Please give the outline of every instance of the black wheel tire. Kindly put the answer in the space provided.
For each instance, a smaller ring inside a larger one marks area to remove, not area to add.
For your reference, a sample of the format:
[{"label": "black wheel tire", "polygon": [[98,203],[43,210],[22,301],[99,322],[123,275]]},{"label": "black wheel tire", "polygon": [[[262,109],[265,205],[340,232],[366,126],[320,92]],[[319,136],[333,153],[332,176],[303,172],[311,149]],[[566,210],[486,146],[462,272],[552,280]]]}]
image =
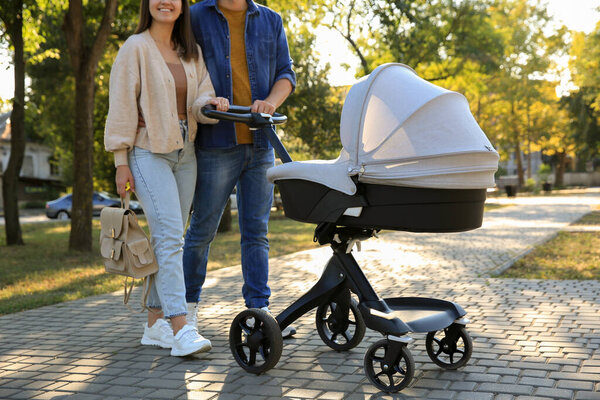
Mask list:
[{"label": "black wheel tire", "polygon": [[365,374],[374,386],[383,391],[389,393],[394,393],[400,391],[409,385],[414,375],[415,368],[415,364],[411,354],[406,345],[402,346],[397,358],[394,362],[392,368],[385,369],[384,358],[390,345],[390,341],[386,339],[382,339],[370,346],[365,355],[364,360],[364,366]]},{"label": "black wheel tire", "polygon": [[[453,325],[442,330],[429,332],[426,337],[426,347],[427,353],[432,361],[437,365],[444,369],[453,370],[457,369],[467,364],[471,357],[473,348],[472,340],[466,329],[462,326]],[[448,329],[458,329],[458,339],[453,343],[449,343],[447,339],[447,333]],[[460,357],[457,361],[454,357],[458,354]]]},{"label": "black wheel tire", "polygon": [[247,309],[238,314],[233,321],[230,328],[229,337],[230,348],[236,362],[246,371],[256,374],[262,373],[274,367],[279,360],[282,353],[283,341],[280,328],[274,317],[270,314],[260,309]]},{"label": "black wheel tire", "polygon": [[[355,299],[351,299],[349,311],[353,314],[353,321],[347,314],[341,322],[335,318],[334,311],[337,305],[335,301],[331,301],[321,305],[317,308],[316,317],[316,325],[317,331],[323,342],[332,349],[338,351],[346,351],[355,347],[361,342],[365,335],[366,327],[364,320],[358,308],[358,304]],[[352,326],[354,327],[353,332],[348,330]]]}]

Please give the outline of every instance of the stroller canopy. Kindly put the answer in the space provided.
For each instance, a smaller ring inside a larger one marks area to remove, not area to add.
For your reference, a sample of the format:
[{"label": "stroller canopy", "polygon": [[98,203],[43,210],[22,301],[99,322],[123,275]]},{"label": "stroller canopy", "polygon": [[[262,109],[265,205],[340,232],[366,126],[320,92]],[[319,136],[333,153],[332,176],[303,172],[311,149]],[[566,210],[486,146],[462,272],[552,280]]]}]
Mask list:
[{"label": "stroller canopy", "polygon": [[352,87],[347,95],[342,112],[340,128],[341,141],[343,146],[339,158],[331,161],[307,161],[287,163],[270,169],[267,176],[272,182],[281,179],[303,179],[317,182],[350,195],[356,193],[356,186],[350,177],[357,176],[357,181],[385,185],[434,188],[473,189],[493,187],[499,156],[471,114],[467,100],[463,95],[436,86],[422,79],[410,68],[401,64],[386,64],[379,67]]}]

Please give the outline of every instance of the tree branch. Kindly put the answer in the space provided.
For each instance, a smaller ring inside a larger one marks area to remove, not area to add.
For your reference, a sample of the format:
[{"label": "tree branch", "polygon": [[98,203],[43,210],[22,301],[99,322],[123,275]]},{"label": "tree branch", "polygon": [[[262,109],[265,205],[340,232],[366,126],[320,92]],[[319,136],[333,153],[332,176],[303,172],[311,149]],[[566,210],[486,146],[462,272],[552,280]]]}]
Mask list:
[{"label": "tree branch", "polygon": [[103,53],[103,50],[111,30],[112,24],[115,18],[118,0],[106,0],[106,3],[102,20],[90,52],[89,59],[89,65],[96,65]]}]

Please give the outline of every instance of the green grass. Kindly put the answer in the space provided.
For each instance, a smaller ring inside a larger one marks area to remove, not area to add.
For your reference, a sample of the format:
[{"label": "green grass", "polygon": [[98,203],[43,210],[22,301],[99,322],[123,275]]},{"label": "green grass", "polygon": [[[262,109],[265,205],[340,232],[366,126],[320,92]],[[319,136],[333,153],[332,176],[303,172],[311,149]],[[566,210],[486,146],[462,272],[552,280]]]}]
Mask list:
[{"label": "green grass", "polygon": [[[58,222],[22,225],[25,246],[0,246],[0,315],[11,313],[118,290],[122,288],[123,280],[121,276],[106,274],[98,251],[99,223],[96,219],[93,223],[93,253],[68,252],[69,222]],[[316,247],[312,240],[315,225],[301,223],[285,218],[282,212],[276,212],[272,214],[269,226],[270,256],[274,257]],[[213,270],[241,263],[237,215],[233,214],[232,232],[218,234],[211,247],[208,269]],[[565,277],[552,279],[599,279],[598,267],[600,254],[592,249],[600,249],[600,238],[597,233],[585,233],[565,244],[565,256],[574,256],[572,250],[577,249],[582,254],[589,250],[593,253],[588,261],[581,261],[577,269],[582,270],[579,275],[563,273]],[[548,275],[549,267],[534,268],[525,264],[519,269],[528,271],[528,275],[519,277],[550,277],[556,275]],[[600,211],[583,218],[593,218],[595,222],[583,222],[587,224],[600,223]],[[485,204],[486,212],[504,206],[492,204]],[[517,277],[514,266],[504,275]],[[565,263],[559,261],[557,266],[552,268],[563,271]],[[0,244],[5,242],[4,229],[0,229]],[[548,252],[555,250],[555,244],[549,244]],[[553,259],[555,255],[543,255],[539,257]],[[141,226],[146,227],[145,219],[140,218]],[[533,256],[533,254],[518,262],[516,266]],[[544,265],[535,259],[533,265]]]},{"label": "green grass", "polygon": [[[93,224],[93,253],[68,252],[68,243],[70,222],[58,222],[22,225],[23,236],[26,246],[0,246],[0,315],[11,313],[118,290],[123,286],[123,277],[105,273],[98,248],[99,228],[99,221],[95,220]],[[270,256],[273,257],[315,247],[312,241],[314,225],[300,223],[284,218],[281,212],[273,213],[269,226]],[[231,232],[218,234],[211,247],[209,270],[240,264],[240,252],[239,237],[236,214],[234,220]],[[0,233],[0,243],[5,243],[5,233],[3,228]],[[142,217],[139,222],[145,227],[145,221]]]},{"label": "green grass", "polygon": [[[547,242],[537,247],[527,255],[518,261],[500,276],[506,278],[544,279],[553,279],[596,280],[600,279],[600,232],[571,232],[563,231]],[[600,211],[595,211],[586,215],[572,225],[595,225],[600,224]]]},{"label": "green grass", "polygon": [[600,225],[600,211],[594,211],[592,212],[587,214],[572,224],[573,225]]},{"label": "green grass", "polygon": [[489,211],[498,209],[509,206],[507,205],[509,204],[501,204],[491,203],[487,203],[485,204],[484,205],[484,211]]}]

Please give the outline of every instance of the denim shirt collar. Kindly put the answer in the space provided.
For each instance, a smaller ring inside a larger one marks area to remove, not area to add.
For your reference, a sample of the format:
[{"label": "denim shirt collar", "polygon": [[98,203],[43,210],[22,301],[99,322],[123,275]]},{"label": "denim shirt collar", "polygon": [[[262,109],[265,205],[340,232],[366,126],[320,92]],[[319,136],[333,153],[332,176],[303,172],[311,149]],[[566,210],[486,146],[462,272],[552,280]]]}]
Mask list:
[{"label": "denim shirt collar", "polygon": [[[248,5],[247,14],[250,15],[257,14],[259,13],[259,9],[257,5],[251,0],[246,0]],[[212,7],[214,7],[217,11],[218,9],[217,4],[218,0],[203,0],[205,1],[207,6]]]}]

